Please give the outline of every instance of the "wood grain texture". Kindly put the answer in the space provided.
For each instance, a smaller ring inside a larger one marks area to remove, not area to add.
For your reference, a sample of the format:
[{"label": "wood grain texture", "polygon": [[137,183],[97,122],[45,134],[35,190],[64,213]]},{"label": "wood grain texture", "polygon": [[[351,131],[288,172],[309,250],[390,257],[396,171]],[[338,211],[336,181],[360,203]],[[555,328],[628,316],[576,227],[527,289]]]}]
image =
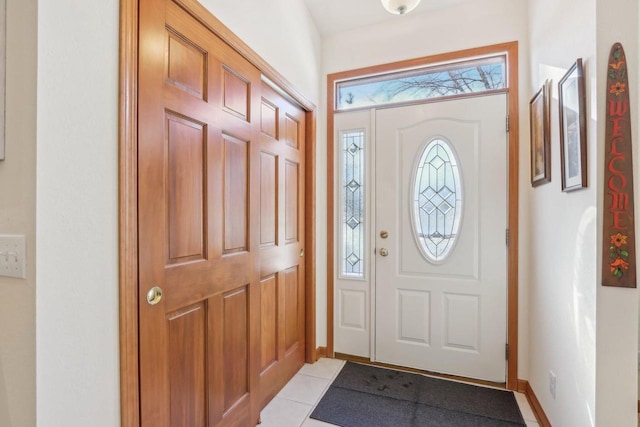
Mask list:
[{"label": "wood grain texture", "polygon": [[293,243],[298,241],[299,221],[299,191],[300,187],[299,182],[300,176],[298,164],[290,161],[285,161],[285,176],[284,180],[285,192],[284,201],[285,199],[285,243]]},{"label": "wood grain texture", "polygon": [[278,289],[276,276],[271,276],[262,280],[260,293],[261,297],[261,322],[261,355],[260,372],[262,373],[276,362],[278,358],[278,310],[279,306],[278,301]]},{"label": "wood grain texture", "polygon": [[166,116],[166,125],[168,160],[168,195],[169,203],[167,242],[168,250],[168,263],[184,262],[205,257],[205,235],[204,212],[206,201],[204,194],[205,163],[204,158],[206,140],[203,125],[169,113]]},{"label": "wood grain texture", "polygon": [[223,296],[223,311],[224,315],[223,322],[223,367],[225,392],[224,393],[224,411],[227,411],[249,392],[248,368],[249,346],[248,323],[248,298],[247,289],[243,288]]},{"label": "wood grain texture", "polygon": [[[315,168],[315,106],[197,2],[191,0],[162,2],[143,0],[121,0],[120,152],[120,275],[121,379],[122,425],[126,427],[144,425],[163,426],[169,424],[168,410],[155,411],[147,405],[155,399],[139,391],[150,388],[167,389],[171,376],[149,374],[161,370],[164,362],[138,370],[140,336],[153,335],[154,329],[144,325],[139,328],[137,319],[150,313],[143,297],[148,285],[147,279],[138,287],[138,260],[144,263],[150,255],[138,256],[138,225],[147,223],[149,213],[139,214],[137,208],[140,171],[148,174],[148,163],[139,167],[138,122],[158,115],[161,97],[148,86],[139,87],[141,81],[157,85],[166,82],[168,111],[179,112],[178,106],[189,98],[199,102],[187,116],[202,124],[213,111],[207,104],[218,103],[237,122],[230,133],[244,141],[256,140],[259,133],[250,118],[260,116],[260,78],[258,70],[304,107],[299,135],[306,136],[311,143],[301,144],[301,152],[292,159],[299,163],[304,159],[312,169],[301,168],[298,199],[301,206],[315,206],[315,178],[307,173]],[[260,386],[258,379],[260,357],[249,358],[246,369],[248,393],[239,398],[230,410],[223,412],[224,393],[222,369],[224,334],[220,327],[222,323],[223,295],[227,287],[218,284],[227,283],[230,287],[247,284],[247,321],[248,351],[259,351],[260,323],[251,317],[260,313],[258,258],[250,254],[235,254],[222,263],[223,242],[214,236],[222,236],[223,224],[223,138],[225,125],[216,121],[214,126],[207,126],[204,154],[207,171],[202,197],[208,200],[204,215],[207,261],[185,264],[185,269],[167,268],[165,281],[182,285],[167,294],[158,313],[179,311],[184,307],[204,304],[210,308],[206,316],[206,353],[209,402],[206,408],[209,425],[225,426],[252,425],[259,420],[258,393],[254,393]],[[293,260],[301,247],[307,250],[299,269],[302,306],[315,303],[315,268],[306,268],[314,263],[314,225],[300,220],[298,226],[300,240],[287,257]],[[138,64],[148,65],[165,56],[159,52],[170,50],[167,29],[183,28],[183,34],[174,39],[175,65],[180,54],[197,65],[197,69],[170,70],[169,64],[160,65],[161,73],[138,78]],[[249,102],[243,115],[241,98],[228,98],[228,106],[223,105],[223,90],[215,87],[225,69],[237,71],[251,83],[247,87]],[[249,214],[247,245],[250,251],[259,247],[259,213]],[[249,172],[249,200],[259,199],[259,173]],[[169,329],[165,338],[154,340],[152,352],[168,347]],[[207,31],[221,37],[214,48],[200,49],[210,38]],[[148,33],[147,20],[160,24],[166,15],[172,22],[158,25],[154,34]],[[229,62],[226,69],[213,52],[224,58],[244,58],[250,61]],[[258,164],[259,146],[249,145],[249,156]],[[145,37],[161,35],[166,43],[145,43]],[[203,78],[195,52],[201,52],[205,62]],[[170,399],[162,397],[157,400],[164,408],[170,408]],[[315,335],[315,318],[305,326]],[[149,98],[142,107],[138,101],[138,93]],[[300,366],[304,359],[300,358],[287,366]],[[304,240],[306,229],[311,230],[311,240]],[[161,156],[152,150],[151,156],[158,162]],[[283,377],[293,375],[298,368],[290,369]],[[141,54],[137,46],[152,49]],[[160,222],[149,221],[159,231]],[[144,18],[140,10],[149,5]],[[154,271],[145,267],[143,275]],[[313,292],[306,292],[306,286],[312,286]],[[315,338],[313,348],[306,353],[315,353]],[[185,276],[192,276],[193,280],[185,281]],[[176,45],[177,39],[187,44]],[[204,88],[197,91],[201,81]],[[304,320],[300,330],[305,330]]]},{"label": "wood grain texture", "polygon": [[171,387],[171,412],[171,426],[183,426],[204,427],[206,423],[206,383],[206,308],[204,303],[195,305],[169,315],[169,345],[173,350],[170,354],[170,367],[169,371]]},{"label": "wood grain texture", "polygon": [[223,78],[224,82],[223,91],[223,103],[227,110],[234,113],[239,117],[247,121],[250,121],[249,113],[250,107],[250,82],[231,70],[225,68],[223,72]]},{"label": "wood grain texture", "polygon": [[[350,79],[366,75],[379,74],[396,70],[423,67],[430,64],[450,62],[470,57],[503,54],[507,56],[508,89],[496,92],[507,92],[510,129],[508,138],[509,150],[509,177],[508,192],[509,206],[508,223],[510,234],[510,244],[508,250],[508,342],[510,349],[510,356],[507,362],[507,387],[512,390],[517,388],[518,354],[518,195],[519,164],[518,85],[518,41],[440,54],[330,74],[327,78],[327,129],[328,141],[333,141],[335,137],[334,117],[335,113],[335,85],[337,81]],[[327,252],[327,357],[334,357],[334,312],[335,300],[334,296],[335,258],[335,185],[336,163],[333,143],[328,143],[327,151]]]},{"label": "wood grain texture", "polygon": [[[273,277],[276,291],[275,300],[269,295],[261,295],[263,314],[274,313],[276,323],[275,331],[266,325],[267,319],[263,319],[263,350],[266,357],[263,361],[260,373],[261,392],[261,402],[266,405],[303,364],[305,356],[305,296],[307,292],[305,270],[305,257],[300,255],[305,246],[305,225],[307,214],[305,202],[305,136],[304,129],[306,113],[264,82],[262,88],[262,105],[272,106],[271,111],[278,111],[275,129],[289,129],[283,132],[261,132],[261,158],[268,166],[261,183],[261,200],[273,214],[262,213],[261,223],[269,226],[265,230],[271,237],[272,243],[264,244],[267,235],[261,237],[260,273],[262,277]],[[266,348],[267,343],[276,343],[276,358],[270,362],[272,352]],[[289,120],[297,123],[295,127],[286,124]],[[278,308],[275,312],[269,307],[274,304]]]},{"label": "wood grain texture", "polygon": [[278,183],[278,156],[267,152],[261,152],[260,161],[261,174],[260,185],[260,245],[275,245],[277,240],[278,230],[278,222],[277,218],[278,208],[278,198],[279,192],[277,191]]},{"label": "wood grain texture", "polygon": [[140,427],[139,399],[138,338],[138,234],[137,223],[138,219],[137,208],[137,148],[138,38],[138,0],[120,0],[119,62],[119,216],[119,332],[120,366],[120,403],[121,413],[120,418],[122,427]]},{"label": "wood grain texture", "polygon": [[248,191],[249,175],[248,164],[249,164],[247,143],[225,135],[224,143],[224,253],[248,250],[248,235],[247,231],[248,219]]},{"label": "wood grain texture", "polygon": [[632,137],[631,129],[632,119],[630,100],[629,75],[625,53],[620,43],[615,43],[612,47],[609,57],[607,73],[605,123],[604,183],[603,205],[602,256],[602,278],[601,282],[603,286],[636,288],[636,264],[635,231]]},{"label": "wood grain texture", "polygon": [[207,87],[206,82],[207,62],[206,53],[201,48],[182,39],[170,31],[168,35],[169,39],[168,51],[167,78],[169,82],[199,98],[206,100],[207,95],[206,92]]},{"label": "wood grain texture", "polygon": [[305,223],[304,227],[305,243],[305,262],[304,266],[305,274],[305,314],[306,320],[305,339],[306,343],[305,358],[306,363],[313,363],[317,360],[316,351],[316,315],[317,311],[316,304],[316,235],[317,214],[316,191],[316,178],[317,174],[316,155],[316,111],[307,111],[305,115],[305,180],[305,196],[304,200],[305,212]]}]

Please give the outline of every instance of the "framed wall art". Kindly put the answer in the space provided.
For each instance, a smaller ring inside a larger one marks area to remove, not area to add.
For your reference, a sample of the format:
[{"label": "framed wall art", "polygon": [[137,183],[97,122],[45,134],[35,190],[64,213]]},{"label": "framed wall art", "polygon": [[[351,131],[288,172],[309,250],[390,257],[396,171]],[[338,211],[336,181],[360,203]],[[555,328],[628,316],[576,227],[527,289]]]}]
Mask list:
[{"label": "framed wall art", "polygon": [[534,187],[551,181],[550,125],[550,105],[549,103],[550,81],[546,81],[529,102],[530,110],[531,168],[531,182]]},{"label": "framed wall art", "polygon": [[579,57],[558,84],[561,162],[562,190],[567,192],[587,187],[587,161],[586,106],[585,83],[583,73],[582,61]]}]

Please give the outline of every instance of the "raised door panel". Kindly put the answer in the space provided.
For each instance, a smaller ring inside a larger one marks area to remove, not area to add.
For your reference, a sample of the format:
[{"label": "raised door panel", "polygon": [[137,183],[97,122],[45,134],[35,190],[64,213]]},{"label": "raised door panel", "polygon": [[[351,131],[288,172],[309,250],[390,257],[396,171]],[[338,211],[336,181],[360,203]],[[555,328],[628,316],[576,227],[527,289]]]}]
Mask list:
[{"label": "raised door panel", "polygon": [[183,426],[204,427],[206,423],[206,309],[205,303],[201,303],[168,315],[169,327],[170,365],[169,373],[170,383],[171,426]]},{"label": "raised door panel", "polygon": [[298,268],[294,267],[285,271],[285,301],[284,306],[285,351],[288,352],[299,342],[300,337],[299,318],[298,316],[300,308],[300,294]]},{"label": "raised door panel", "polygon": [[276,140],[280,139],[279,138],[279,108],[268,100],[263,97],[261,104],[261,129],[262,133]]},{"label": "raised door panel", "polygon": [[168,30],[167,69],[167,78],[168,82],[185,91],[201,99],[206,99],[207,52],[192,41],[187,39],[171,30]]},{"label": "raised door panel", "polygon": [[246,121],[250,121],[249,110],[250,112],[250,82],[239,74],[230,69],[225,67],[223,71],[223,94],[224,106],[227,111]]},{"label": "raised door panel", "polygon": [[168,160],[167,174],[169,210],[168,215],[168,263],[175,263],[205,258],[205,244],[204,209],[206,202],[204,198],[204,177],[205,127],[201,124],[167,112],[166,124],[167,128]]},{"label": "raised door panel", "polygon": [[247,231],[248,221],[247,215],[248,201],[248,190],[247,185],[249,180],[248,159],[248,143],[225,135],[224,143],[224,253],[247,251],[248,235]]},{"label": "raised door panel", "polygon": [[298,150],[300,147],[300,124],[298,120],[290,115],[285,115],[286,144]]},{"label": "raised door panel", "polygon": [[249,390],[248,353],[249,336],[248,331],[248,306],[249,302],[247,288],[240,289],[223,296],[223,311],[224,315],[223,324],[223,334],[224,338],[223,345],[224,399],[224,412],[228,410],[247,394]]},{"label": "raised door panel", "polygon": [[260,243],[262,246],[275,245],[277,237],[277,221],[278,199],[278,193],[277,189],[278,183],[278,167],[277,169],[278,156],[266,152],[262,152],[260,162],[261,174],[260,187],[261,185],[260,200]]},{"label": "raised door panel", "polygon": [[300,183],[299,164],[290,161],[286,161],[285,168],[285,239],[286,243],[294,243],[298,241],[299,211],[299,187]]},{"label": "raised door panel", "polygon": [[278,359],[278,310],[279,306],[278,299],[278,293],[277,276],[274,275],[266,278],[261,281],[261,354],[261,358],[260,369],[261,373],[265,371],[273,365]]}]

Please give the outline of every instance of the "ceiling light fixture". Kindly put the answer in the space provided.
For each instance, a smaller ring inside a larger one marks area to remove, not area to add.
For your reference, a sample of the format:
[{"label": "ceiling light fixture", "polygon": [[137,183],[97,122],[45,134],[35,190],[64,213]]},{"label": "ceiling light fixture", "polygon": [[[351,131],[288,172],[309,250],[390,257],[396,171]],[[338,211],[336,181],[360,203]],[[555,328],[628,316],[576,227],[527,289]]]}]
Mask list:
[{"label": "ceiling light fixture", "polygon": [[383,7],[390,13],[400,15],[405,14],[410,12],[417,7],[421,0],[381,0]]}]

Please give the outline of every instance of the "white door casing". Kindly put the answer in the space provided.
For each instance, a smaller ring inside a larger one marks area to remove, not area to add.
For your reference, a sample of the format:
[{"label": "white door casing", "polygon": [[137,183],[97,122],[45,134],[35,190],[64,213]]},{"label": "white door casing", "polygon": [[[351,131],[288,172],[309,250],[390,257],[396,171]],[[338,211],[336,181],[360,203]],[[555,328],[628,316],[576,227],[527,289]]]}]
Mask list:
[{"label": "white door casing", "polygon": [[[507,102],[505,94],[499,94],[377,110],[375,120],[375,201],[375,245],[377,252],[375,259],[375,361],[497,382],[505,382],[505,354],[507,307],[507,248],[505,240],[508,214],[507,195],[507,135],[505,125]],[[417,162],[426,146],[436,138],[448,142],[457,160],[462,182],[462,214],[456,244],[445,259],[436,263],[427,260],[419,248],[412,225],[413,184]],[[382,230],[388,231],[388,239],[379,237]],[[381,256],[381,248],[388,250],[388,257]]]}]

